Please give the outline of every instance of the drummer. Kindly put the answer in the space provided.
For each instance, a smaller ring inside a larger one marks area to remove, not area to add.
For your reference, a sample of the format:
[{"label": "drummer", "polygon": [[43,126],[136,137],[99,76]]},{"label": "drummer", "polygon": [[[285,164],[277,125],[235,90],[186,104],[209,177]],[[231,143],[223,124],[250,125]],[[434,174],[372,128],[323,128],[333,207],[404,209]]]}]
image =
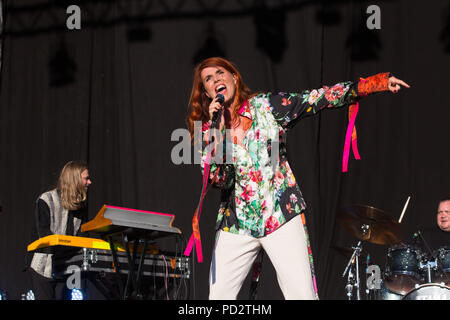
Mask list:
[{"label": "drummer", "polygon": [[[450,246],[450,198],[445,198],[440,201],[438,207],[437,211],[436,220],[437,224],[433,227],[424,229],[421,232],[423,239],[418,238],[418,243],[425,242],[423,246],[424,252],[433,251],[446,246]],[[429,246],[429,248],[426,247]]]}]

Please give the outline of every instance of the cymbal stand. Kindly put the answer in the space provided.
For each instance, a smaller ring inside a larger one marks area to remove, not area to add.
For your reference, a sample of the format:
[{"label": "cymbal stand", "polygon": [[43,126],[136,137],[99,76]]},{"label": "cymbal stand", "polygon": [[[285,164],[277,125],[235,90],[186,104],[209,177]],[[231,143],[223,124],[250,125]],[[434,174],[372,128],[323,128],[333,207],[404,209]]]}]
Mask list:
[{"label": "cymbal stand", "polygon": [[[357,300],[361,300],[360,293],[360,288],[359,265],[359,258],[362,248],[361,241],[359,241],[356,247],[352,247],[354,251],[346,267],[342,277],[344,277],[348,270],[348,279],[346,287],[347,295],[350,301],[351,300],[353,289],[353,287],[356,287]],[[352,264],[355,264],[355,274],[353,274],[352,269]],[[355,278],[356,275],[356,280]]]},{"label": "cymbal stand", "polygon": [[348,274],[348,278],[346,286],[345,285],[346,294],[348,298],[348,300],[352,300],[353,290],[354,285],[355,281],[353,271],[352,273],[352,268],[350,268]]}]

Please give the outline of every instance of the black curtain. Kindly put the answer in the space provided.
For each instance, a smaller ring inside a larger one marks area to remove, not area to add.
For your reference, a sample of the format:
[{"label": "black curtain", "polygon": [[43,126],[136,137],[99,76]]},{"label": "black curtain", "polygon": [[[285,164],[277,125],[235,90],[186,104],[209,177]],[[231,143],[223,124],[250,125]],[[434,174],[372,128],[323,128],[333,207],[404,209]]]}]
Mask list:
[{"label": "black curtain", "polygon": [[[449,110],[446,98],[447,75],[449,64],[448,40],[449,8],[446,1],[437,1],[429,6],[409,1],[379,1],[299,2],[272,10],[261,6],[240,8],[237,2],[224,2],[217,10],[195,15],[199,7],[197,1],[185,1],[186,14],[155,4],[149,16],[133,14],[136,9],[121,1],[78,1],[81,12],[81,30],[68,30],[66,24],[68,2],[20,0],[6,3],[0,100],[0,164],[1,172],[0,197],[3,207],[0,217],[0,290],[7,290],[11,299],[29,290],[29,283],[23,271],[26,247],[31,241],[34,203],[39,194],[53,187],[60,169],[70,159],[88,160],[93,183],[89,192],[89,214],[92,219],[103,204],[176,214],[175,224],[188,238],[191,233],[191,221],[201,190],[201,175],[197,164],[174,165],[171,159],[171,151],[178,142],[171,140],[172,131],[184,127],[194,64],[203,57],[221,54],[237,65],[249,87],[256,91],[300,91],[388,71],[412,85],[396,95],[384,93],[362,99],[356,123],[361,161],[350,158],[349,172],[341,174],[341,161],[349,108],[324,111],[297,124],[288,137],[290,163],[308,204],[307,219],[321,299],[345,299],[345,280],[341,276],[348,260],[334,251],[333,246],[350,247],[358,241],[342,229],[335,219],[341,207],[356,203],[372,206],[388,212],[397,220],[408,196],[412,198],[402,223],[407,234],[434,224],[438,198],[449,194]],[[219,193],[213,190],[208,193],[200,222],[205,262],[195,265],[191,298],[206,299],[208,295],[208,278]],[[273,267],[265,258],[258,293],[258,299],[282,299]],[[365,9],[374,3],[381,8],[381,30],[367,30]],[[369,253],[374,263],[384,268],[387,246],[364,243],[363,251]],[[248,298],[249,284],[247,280],[239,297]]]}]

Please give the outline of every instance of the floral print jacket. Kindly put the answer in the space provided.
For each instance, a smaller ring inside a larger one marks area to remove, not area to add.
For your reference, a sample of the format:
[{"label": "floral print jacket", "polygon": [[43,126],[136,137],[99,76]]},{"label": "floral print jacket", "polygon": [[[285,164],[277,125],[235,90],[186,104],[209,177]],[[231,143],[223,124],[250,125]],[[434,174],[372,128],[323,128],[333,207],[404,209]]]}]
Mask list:
[{"label": "floral print jacket", "polygon": [[[299,93],[289,93],[281,92],[277,94],[267,93],[254,96],[245,103],[239,111],[246,132],[242,141],[238,143],[232,139],[222,139],[223,157],[210,161],[210,181],[221,190],[221,200],[216,223],[217,230],[257,237],[262,237],[273,232],[289,220],[305,211],[306,204],[287,159],[286,148],[286,132],[302,118],[315,114],[324,109],[354,104],[362,96],[375,92],[387,90],[387,83],[390,73],[382,73],[357,82],[343,82],[332,86]],[[208,141],[204,141],[202,155],[202,171],[208,152]],[[202,125],[203,136],[210,136],[210,121]],[[224,129],[222,135],[226,136]]]}]

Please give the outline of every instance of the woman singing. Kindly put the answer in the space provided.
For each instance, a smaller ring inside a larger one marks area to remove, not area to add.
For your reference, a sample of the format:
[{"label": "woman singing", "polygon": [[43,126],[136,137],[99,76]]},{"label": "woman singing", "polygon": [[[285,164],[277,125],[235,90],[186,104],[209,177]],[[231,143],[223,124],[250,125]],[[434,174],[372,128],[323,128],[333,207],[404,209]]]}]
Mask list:
[{"label": "woman singing", "polygon": [[[306,204],[287,160],[285,140],[287,131],[303,118],[315,114],[324,109],[350,105],[357,102],[361,97],[372,93],[384,91],[398,92],[402,86],[409,87],[406,83],[386,73],[381,73],[356,82],[343,82],[336,85],[298,93],[252,93],[233,64],[222,58],[215,57],[204,60],[195,68],[187,121],[190,132],[194,137],[194,123],[201,120],[204,145],[202,156],[202,169],[213,145],[213,156],[223,147],[223,161],[217,161],[217,156],[212,158],[209,178],[212,184],[222,190],[216,225],[217,232],[210,272],[210,299],[235,299],[261,247],[266,252],[275,268],[279,284],[285,299],[318,299],[312,256],[304,215]],[[211,119],[222,107],[223,111],[217,124],[221,133],[212,145]],[[224,97],[223,106],[218,100],[218,93]]]}]

